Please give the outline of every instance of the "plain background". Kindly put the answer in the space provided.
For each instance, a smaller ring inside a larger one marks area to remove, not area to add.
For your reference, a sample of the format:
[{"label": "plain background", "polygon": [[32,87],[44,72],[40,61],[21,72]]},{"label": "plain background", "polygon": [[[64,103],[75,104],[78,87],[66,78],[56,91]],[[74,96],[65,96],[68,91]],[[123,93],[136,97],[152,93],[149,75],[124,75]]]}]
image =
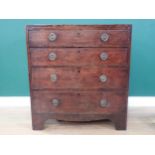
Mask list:
[{"label": "plain background", "polygon": [[68,19],[69,20],[61,19],[49,19],[43,20],[45,19],[33,20],[34,19],[29,20],[23,19],[25,20],[14,20],[16,19],[10,20],[0,20],[0,96],[29,96],[28,68],[27,63],[26,39],[25,32],[25,26],[29,24],[132,24],[133,27],[132,34],[131,62],[130,79],[130,87],[129,96],[155,96],[155,80],[154,78],[155,74],[154,70],[155,62],[155,45],[154,41],[155,31],[155,20],[136,20],[138,19],[132,20],[119,20],[85,19],[74,19],[76,20]]}]

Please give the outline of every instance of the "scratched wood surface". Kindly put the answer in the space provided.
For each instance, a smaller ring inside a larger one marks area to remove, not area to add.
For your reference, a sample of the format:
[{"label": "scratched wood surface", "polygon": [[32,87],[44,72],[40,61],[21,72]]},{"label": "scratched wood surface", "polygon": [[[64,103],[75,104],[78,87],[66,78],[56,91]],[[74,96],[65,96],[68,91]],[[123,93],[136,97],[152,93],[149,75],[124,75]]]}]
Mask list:
[{"label": "scratched wood surface", "polygon": [[[32,89],[100,89],[104,88],[111,89],[126,89],[128,86],[128,69],[124,68],[113,68],[95,67],[91,67],[71,68],[66,68],[62,67],[62,68],[53,67],[51,68],[32,68]],[[100,77],[101,75],[105,75],[107,77],[107,81],[106,82],[102,82],[100,81]],[[55,75],[57,76],[57,80],[55,81],[51,81],[51,75]]]},{"label": "scratched wood surface", "polygon": [[[33,96],[33,108],[34,112],[39,113],[53,113],[51,112],[60,113],[76,113],[80,114],[81,113],[90,114],[115,113],[120,110],[124,108],[126,102],[126,98],[127,94],[123,91],[118,92],[118,91],[113,92],[109,91],[110,92],[94,91],[63,91],[57,91],[59,92],[53,91],[34,91],[32,92]],[[56,99],[55,98],[59,100],[61,104],[57,107],[53,105],[52,104],[52,99]],[[102,99],[106,100],[108,105],[105,108],[101,108],[100,103]]]},{"label": "scratched wood surface", "polygon": [[[93,66],[97,65],[98,66],[114,66],[112,67],[119,66],[128,66],[128,49],[126,48],[115,48],[117,49],[109,48],[30,48],[32,66],[36,66],[40,67],[47,66],[91,66],[89,65]],[[48,58],[50,53],[52,53],[56,54],[56,59],[53,61],[49,60],[49,58]],[[106,53],[107,55],[107,59],[103,61],[101,60],[100,56],[102,53]]]},{"label": "scratched wood surface", "polygon": [[[128,47],[128,46],[130,43],[129,35],[130,33],[129,31],[119,30],[76,30],[62,30],[64,31],[56,30],[52,30],[54,29],[48,30],[40,29],[39,31],[37,30],[29,31],[29,46],[32,47]],[[103,34],[104,33],[108,33],[110,36],[109,40],[103,43],[100,38],[101,34]],[[55,41],[51,42],[49,42],[48,37],[50,33],[54,33],[57,35],[57,39]]]},{"label": "scratched wood surface", "polygon": [[[106,119],[112,120],[115,125],[116,129],[120,129],[122,130],[126,129],[128,94],[129,68],[130,56],[131,34],[131,25],[58,25],[33,26],[31,25],[26,27],[29,71],[30,90],[32,107],[32,115],[33,129],[40,130],[44,128],[44,122],[49,119],[52,118],[59,120],[78,121],[86,121]],[[120,97],[116,96],[111,92],[111,102],[112,108],[107,107],[108,111],[101,108],[97,107],[97,100],[102,97],[106,96],[106,90],[111,91],[124,91],[124,93],[120,94]],[[60,99],[62,96],[62,106],[55,109],[50,107],[48,99],[57,95]],[[50,52],[54,52],[57,56],[56,60],[52,62],[47,59]],[[108,53],[108,58],[105,62],[100,59],[100,55],[103,50]],[[85,91],[92,91],[91,93],[87,92],[79,98],[74,93],[74,91]],[[102,42],[101,37],[104,32],[108,35],[108,40]],[[55,41],[50,41],[49,38],[50,33],[54,33],[56,37]],[[41,91],[45,91],[55,91],[53,94],[46,93],[44,98]],[[73,91],[65,96],[61,93],[62,90]],[[107,78],[106,82],[101,82],[100,76],[103,75]],[[74,99],[80,105],[76,107],[72,102]],[[56,81],[51,81],[51,76],[56,75]],[[81,114],[82,111],[91,112],[89,115]],[[98,114],[92,114],[93,108],[94,107],[94,111],[98,112]],[[45,114],[36,113],[36,109]],[[93,96],[94,91],[101,91]],[[62,111],[67,112],[62,114]],[[33,90],[37,91],[35,94]],[[50,114],[47,109],[51,111]],[[100,114],[101,110],[103,114]],[[59,90],[60,92],[55,92]]]}]

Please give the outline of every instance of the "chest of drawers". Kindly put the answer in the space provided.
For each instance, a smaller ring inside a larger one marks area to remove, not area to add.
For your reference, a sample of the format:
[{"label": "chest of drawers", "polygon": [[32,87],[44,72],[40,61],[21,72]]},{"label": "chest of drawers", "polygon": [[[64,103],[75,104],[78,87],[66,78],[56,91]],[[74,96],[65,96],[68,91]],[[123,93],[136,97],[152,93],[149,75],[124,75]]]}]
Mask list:
[{"label": "chest of drawers", "polygon": [[111,120],[115,125],[116,129],[121,130],[126,129],[128,95],[129,71],[130,57],[131,33],[131,25],[46,25],[42,26],[36,25],[30,25],[26,27],[29,74],[32,118],[32,125],[34,130],[40,130],[44,128],[44,122],[49,119],[54,119],[68,121],[89,121],[107,119]]}]

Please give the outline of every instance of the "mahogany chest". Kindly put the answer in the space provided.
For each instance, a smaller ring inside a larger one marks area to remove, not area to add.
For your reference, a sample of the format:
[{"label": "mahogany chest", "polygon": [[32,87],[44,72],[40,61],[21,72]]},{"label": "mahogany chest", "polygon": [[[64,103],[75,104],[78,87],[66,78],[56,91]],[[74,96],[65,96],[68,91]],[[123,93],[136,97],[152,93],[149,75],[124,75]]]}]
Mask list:
[{"label": "mahogany chest", "polygon": [[44,26],[36,25],[28,25],[26,28],[28,57],[31,102],[32,120],[32,125],[34,130],[40,130],[44,128],[44,122],[48,119],[54,119],[68,121],[89,121],[107,119],[111,120],[114,124],[116,129],[121,130],[126,129],[127,111],[129,76],[130,53],[131,39],[131,25],[42,25]]}]

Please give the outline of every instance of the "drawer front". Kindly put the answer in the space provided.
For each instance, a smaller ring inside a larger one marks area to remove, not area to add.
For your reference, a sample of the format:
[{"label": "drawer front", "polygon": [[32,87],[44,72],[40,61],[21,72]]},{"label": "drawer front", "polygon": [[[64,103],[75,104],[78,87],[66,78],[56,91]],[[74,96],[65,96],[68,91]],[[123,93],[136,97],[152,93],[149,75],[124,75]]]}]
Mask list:
[{"label": "drawer front", "polygon": [[126,106],[127,98],[127,93],[125,92],[111,92],[91,91],[80,91],[64,92],[58,91],[60,92],[44,91],[33,91],[32,94],[32,108],[35,113],[85,113],[112,113],[117,112],[121,110]]},{"label": "drawer front", "polygon": [[130,39],[130,33],[129,31],[121,30],[51,30],[46,30],[42,29],[40,30],[35,30],[29,31],[29,37],[28,39],[29,43],[29,47],[126,47],[129,45]]},{"label": "drawer front", "polygon": [[100,65],[119,66],[127,66],[128,64],[128,57],[127,48],[114,48],[116,49],[110,48],[32,48],[30,49],[31,55],[31,61],[32,66],[77,66],[96,65]]},{"label": "drawer front", "polygon": [[32,68],[32,82],[31,80],[32,89],[100,89],[105,88],[114,89],[118,88],[120,89],[124,89],[128,87],[128,69],[126,68],[119,68],[89,67],[75,67],[71,68],[67,67],[60,67],[62,68],[56,67],[52,67],[54,68]]}]

